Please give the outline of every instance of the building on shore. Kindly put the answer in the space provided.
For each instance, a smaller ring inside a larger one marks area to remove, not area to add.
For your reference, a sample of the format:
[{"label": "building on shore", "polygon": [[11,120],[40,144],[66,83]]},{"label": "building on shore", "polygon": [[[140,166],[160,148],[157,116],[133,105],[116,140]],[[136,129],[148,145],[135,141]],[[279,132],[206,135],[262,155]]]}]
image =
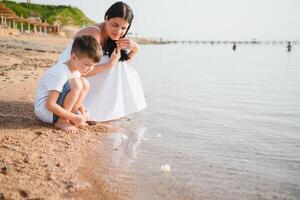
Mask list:
[{"label": "building on shore", "polygon": [[[27,18],[23,18],[23,16],[17,16],[14,11],[13,11],[5,6],[4,4],[0,3],[0,28],[4,29],[8,29],[12,32],[20,32],[31,33],[35,34],[40,33],[46,34],[50,33],[59,34],[60,32],[60,24],[56,23],[54,24],[50,24],[45,21],[43,22],[40,17],[36,14],[34,13],[33,12],[31,16]],[[27,1],[29,4],[30,2]]]}]

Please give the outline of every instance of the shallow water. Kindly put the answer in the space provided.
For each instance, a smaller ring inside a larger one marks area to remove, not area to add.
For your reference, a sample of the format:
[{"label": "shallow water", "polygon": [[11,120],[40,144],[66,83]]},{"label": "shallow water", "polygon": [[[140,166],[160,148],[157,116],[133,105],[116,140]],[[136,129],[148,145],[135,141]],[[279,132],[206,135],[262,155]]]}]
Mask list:
[{"label": "shallow water", "polygon": [[[116,126],[121,127],[120,131],[103,137],[92,156],[93,160],[90,164],[92,177],[106,185],[105,191],[118,199],[150,200],[155,199],[300,199],[300,56],[300,46],[293,46],[292,52],[286,52],[285,46],[261,45],[238,46],[234,53],[229,45],[166,45],[164,46],[142,46],[139,54],[133,63],[141,77],[148,105],[147,109],[137,114],[129,116],[130,120],[124,119],[115,122]],[[165,164],[170,164],[171,172],[161,172],[160,167]]]}]

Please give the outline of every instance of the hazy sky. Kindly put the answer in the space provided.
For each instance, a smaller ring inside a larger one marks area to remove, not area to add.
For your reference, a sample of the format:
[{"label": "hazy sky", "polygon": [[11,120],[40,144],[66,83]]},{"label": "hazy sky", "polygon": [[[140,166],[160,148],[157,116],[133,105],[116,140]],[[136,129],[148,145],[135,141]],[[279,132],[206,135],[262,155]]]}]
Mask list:
[{"label": "hazy sky", "polygon": [[[137,33],[141,36],[154,37],[161,37],[171,39],[249,39],[255,38],[260,39],[295,39],[300,40],[300,0],[183,0],[123,0],[132,7],[135,17],[132,27],[131,32]],[[90,0],[86,1],[82,0],[32,0],[33,3],[68,5],[76,6],[84,11],[87,16],[96,21],[101,22],[108,7],[116,1],[110,0]],[[16,0],[19,2],[27,2],[24,0]]]}]

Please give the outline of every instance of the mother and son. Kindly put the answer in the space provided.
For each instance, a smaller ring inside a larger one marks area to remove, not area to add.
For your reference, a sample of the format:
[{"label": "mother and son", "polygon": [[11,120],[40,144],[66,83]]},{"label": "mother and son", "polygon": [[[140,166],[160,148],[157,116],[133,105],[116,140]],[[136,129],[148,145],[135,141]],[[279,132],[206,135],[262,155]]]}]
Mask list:
[{"label": "mother and son", "polygon": [[57,127],[71,133],[76,132],[79,125],[86,125],[86,120],[97,121],[107,121],[117,119],[131,113],[139,111],[146,107],[143,91],[139,77],[137,73],[128,63],[138,51],[138,47],[137,43],[130,39],[125,37],[131,25],[133,18],[133,13],[130,7],[124,2],[117,2],[110,7],[105,13],[104,22],[80,30],[75,36],[72,42],[60,55],[57,63],[46,71],[40,81],[36,93],[34,104],[35,115],[44,122],[48,123],[52,123]]}]

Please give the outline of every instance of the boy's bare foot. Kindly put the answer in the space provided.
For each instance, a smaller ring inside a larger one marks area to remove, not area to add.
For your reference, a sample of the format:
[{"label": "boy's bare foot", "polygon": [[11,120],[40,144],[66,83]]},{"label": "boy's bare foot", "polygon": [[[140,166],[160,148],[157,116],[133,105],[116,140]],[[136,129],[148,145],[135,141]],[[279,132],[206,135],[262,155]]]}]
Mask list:
[{"label": "boy's bare foot", "polygon": [[68,122],[61,122],[59,121],[55,123],[54,126],[67,132],[68,133],[75,133],[79,130],[73,125],[72,125]]}]

